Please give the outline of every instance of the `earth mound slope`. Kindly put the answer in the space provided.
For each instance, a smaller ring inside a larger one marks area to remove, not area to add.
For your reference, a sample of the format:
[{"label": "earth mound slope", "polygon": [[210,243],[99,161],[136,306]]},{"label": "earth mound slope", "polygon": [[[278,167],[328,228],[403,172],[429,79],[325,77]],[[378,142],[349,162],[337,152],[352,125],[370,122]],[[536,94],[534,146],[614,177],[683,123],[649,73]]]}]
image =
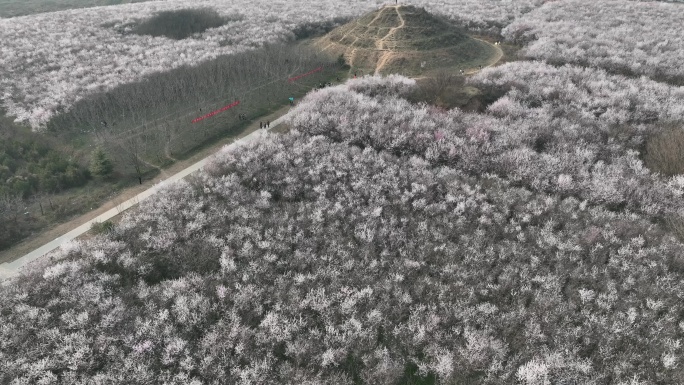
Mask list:
[{"label": "earth mound slope", "polygon": [[421,8],[397,5],[399,6],[386,6],[339,27],[330,32],[315,43],[320,48],[333,55],[343,55],[353,71],[364,73],[391,73],[396,72],[408,75],[417,75],[439,68],[467,69],[487,65],[490,58],[496,56],[496,48],[483,41],[472,38],[455,26],[442,18],[431,14]]}]

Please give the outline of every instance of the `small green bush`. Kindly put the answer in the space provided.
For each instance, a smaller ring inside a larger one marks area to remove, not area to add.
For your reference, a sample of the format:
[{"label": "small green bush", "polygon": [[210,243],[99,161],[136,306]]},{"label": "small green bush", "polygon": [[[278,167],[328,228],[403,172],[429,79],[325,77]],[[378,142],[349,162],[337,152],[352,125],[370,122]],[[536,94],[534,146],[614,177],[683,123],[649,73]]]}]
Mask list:
[{"label": "small green bush", "polygon": [[114,228],[114,224],[112,221],[106,220],[108,221],[100,222],[94,222],[91,226],[91,233],[95,235],[103,234],[111,232]]},{"label": "small green bush", "polygon": [[13,126],[0,122],[0,194],[18,195],[27,198],[37,193],[55,193],[68,188],[81,186],[85,184],[89,177],[88,171],[48,140],[32,133],[21,132]]},{"label": "small green bush", "polygon": [[112,173],[113,169],[113,165],[106,153],[101,147],[97,147],[93,152],[90,164],[90,171],[92,175],[99,177],[106,177]]},{"label": "small green bush", "polygon": [[310,38],[321,36],[331,31],[335,28],[350,21],[352,19],[348,17],[338,17],[320,22],[308,22],[297,25],[293,30],[293,33],[296,40],[300,40]]}]

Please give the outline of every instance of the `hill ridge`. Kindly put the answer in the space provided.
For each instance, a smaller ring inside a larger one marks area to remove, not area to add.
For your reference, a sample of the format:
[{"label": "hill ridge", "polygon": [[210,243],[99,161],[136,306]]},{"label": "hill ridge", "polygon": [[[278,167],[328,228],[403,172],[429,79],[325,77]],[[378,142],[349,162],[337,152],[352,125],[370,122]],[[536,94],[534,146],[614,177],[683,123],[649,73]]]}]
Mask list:
[{"label": "hill ridge", "polygon": [[468,63],[488,57],[494,56],[493,49],[485,42],[470,38],[458,28],[440,17],[430,14],[422,8],[402,5],[391,5],[382,7],[335,29],[313,43],[328,53],[343,56],[354,72],[377,74],[393,72],[415,75],[432,69],[446,67],[468,68]]}]

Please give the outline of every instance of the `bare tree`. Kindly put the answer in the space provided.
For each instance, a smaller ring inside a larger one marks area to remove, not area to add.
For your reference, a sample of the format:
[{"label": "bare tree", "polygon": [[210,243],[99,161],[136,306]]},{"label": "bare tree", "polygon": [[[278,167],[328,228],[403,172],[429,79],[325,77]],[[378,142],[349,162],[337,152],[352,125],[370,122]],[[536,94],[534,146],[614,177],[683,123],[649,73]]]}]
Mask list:
[{"label": "bare tree", "polygon": [[0,196],[0,217],[4,218],[9,219],[14,223],[16,223],[18,219],[23,207],[25,202],[21,196],[16,194],[7,193]]},{"label": "bare tree", "polygon": [[137,135],[121,138],[117,138],[112,135],[109,135],[107,141],[107,145],[111,148],[111,152],[115,154],[120,165],[125,169],[134,171],[135,175],[138,180],[139,184],[142,184],[142,179],[145,163],[142,158],[146,148],[142,135]]}]

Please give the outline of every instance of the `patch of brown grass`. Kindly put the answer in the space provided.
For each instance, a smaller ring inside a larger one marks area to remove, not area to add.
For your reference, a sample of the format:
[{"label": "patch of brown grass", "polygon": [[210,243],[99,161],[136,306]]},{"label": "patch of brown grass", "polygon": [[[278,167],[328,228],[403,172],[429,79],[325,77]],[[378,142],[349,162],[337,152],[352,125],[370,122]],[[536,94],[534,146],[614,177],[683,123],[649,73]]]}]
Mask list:
[{"label": "patch of brown grass", "polygon": [[289,124],[285,123],[282,123],[270,130],[270,132],[280,134],[285,134],[287,133],[291,130],[291,126]]},{"label": "patch of brown grass", "polygon": [[467,110],[477,110],[470,107],[479,95],[479,91],[473,87],[465,85],[465,78],[453,72],[446,69],[441,69],[431,72],[430,75],[417,80],[417,86],[414,92],[408,96],[408,100],[415,103],[425,103],[446,109],[450,109],[456,107]]},{"label": "patch of brown grass", "polygon": [[654,172],[657,172],[665,176],[671,176],[684,174],[684,127],[678,126],[676,127],[668,127],[661,132],[655,135],[647,142],[644,160],[647,167]]}]

